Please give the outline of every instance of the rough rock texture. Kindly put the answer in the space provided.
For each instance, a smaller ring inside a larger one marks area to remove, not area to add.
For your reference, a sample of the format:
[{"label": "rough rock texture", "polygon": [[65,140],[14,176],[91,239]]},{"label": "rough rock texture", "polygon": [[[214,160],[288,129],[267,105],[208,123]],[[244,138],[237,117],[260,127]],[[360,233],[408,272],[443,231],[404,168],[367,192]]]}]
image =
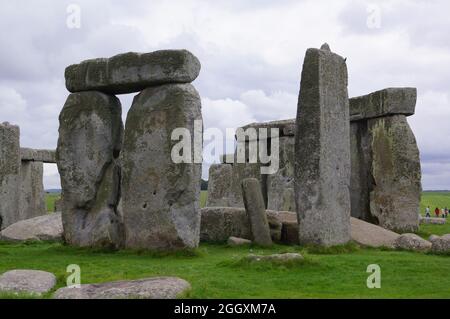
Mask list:
[{"label": "rough rock texture", "polygon": [[369,120],[368,125],[371,138],[372,150],[371,174],[373,181],[373,186],[370,193],[370,212],[377,220],[380,226],[398,232],[417,232],[419,222],[419,208],[421,192],[421,170],[419,152],[414,135],[410,128],[404,115],[396,115],[392,116]]},{"label": "rough rock texture", "polygon": [[54,212],[61,212],[62,210],[62,199],[57,199],[59,200],[55,200],[54,205]]},{"label": "rough rock texture", "polygon": [[59,299],[175,299],[188,293],[192,286],[185,280],[175,277],[156,277],[152,278],[129,281],[120,281],[97,284],[85,284],[78,288],[65,287],[57,290],[52,298]]},{"label": "rough rock texture", "polygon": [[434,238],[430,238],[430,240],[432,244],[431,250],[435,253],[446,253],[444,254],[450,253],[450,234],[445,234],[447,235],[439,236],[435,236]]},{"label": "rough rock texture", "polygon": [[[245,209],[244,208],[224,207],[208,207],[201,209],[201,241],[210,242],[226,242],[229,237],[248,238],[253,238],[249,218]],[[281,241],[281,230],[282,222],[285,217],[284,212],[266,211],[268,221],[272,240],[277,241]]]},{"label": "rough rock texture", "polygon": [[409,115],[413,115],[415,111],[417,92],[416,88],[388,88],[371,93],[367,95],[351,98],[349,102],[350,110],[350,121],[373,118],[390,115],[402,114],[407,116]]},{"label": "rough rock texture", "polygon": [[278,211],[295,211],[294,188],[294,171],[295,153],[294,155],[295,139],[293,136],[279,137],[279,169],[276,173],[267,175],[267,209]]},{"label": "rough rock texture", "polygon": [[[264,128],[268,129],[267,131],[269,139],[270,137],[270,129],[273,128],[278,128],[279,130],[279,137],[288,136],[294,136],[295,132],[295,119],[289,119],[285,120],[273,121],[257,123],[251,123],[240,128],[244,130],[244,131],[248,129],[249,128],[255,128],[258,134],[260,128]],[[259,134],[258,135],[258,140],[259,138]]]},{"label": "rough rock texture", "polygon": [[408,233],[400,235],[395,241],[394,244],[394,248],[401,249],[419,251],[426,251],[432,248],[432,244],[428,241],[415,234],[409,233]]},{"label": "rough rock texture", "polygon": [[131,52],[117,55],[107,59],[103,58],[83,61],[79,64],[72,65],[66,68],[65,75],[67,89],[71,92],[76,92],[92,90],[100,91],[111,94],[119,94],[137,92],[149,87],[169,83],[189,83],[196,79],[199,74],[201,66],[199,61],[191,52],[184,50],[162,50],[149,53],[140,54]]},{"label": "rough rock texture", "polygon": [[12,270],[2,274],[0,277],[0,292],[17,293],[24,293],[40,295],[49,291],[55,286],[56,282],[56,277],[51,273],[43,271],[35,270]]},{"label": "rough rock texture", "polygon": [[299,219],[299,233],[300,243],[305,244],[310,243],[329,246],[347,243],[350,239],[350,196],[349,192],[350,176],[350,134],[349,105],[347,87],[348,82],[347,67],[345,61],[342,57],[327,50],[307,49],[303,66],[296,124],[297,125],[295,151],[295,194],[296,208]]},{"label": "rough rock texture", "polygon": [[388,247],[393,248],[396,240],[400,235],[396,233],[375,225],[356,218],[351,217],[351,236],[352,240],[362,245],[372,247]]},{"label": "rough rock texture", "polygon": [[247,178],[242,181],[242,189],[244,201],[245,208],[247,212],[252,231],[253,239],[254,243],[264,246],[270,246],[272,242],[269,225],[267,219],[265,208],[264,199],[261,191],[261,187],[259,181],[253,178]]},{"label": "rough rock texture", "polygon": [[282,263],[296,261],[303,260],[304,258],[301,254],[297,253],[282,253],[284,254],[263,255],[257,255],[251,254],[246,257],[249,261],[255,262],[266,261],[271,262]]},{"label": "rough rock texture", "polygon": [[61,112],[57,153],[57,164],[61,178],[63,202],[62,216],[65,240],[70,244],[78,246],[103,247],[118,248],[123,242],[123,229],[120,215],[117,208],[120,191],[120,168],[117,162],[122,143],[123,126],[121,118],[121,103],[116,97],[99,92],[92,91],[70,94]]},{"label": "rough rock texture", "polygon": [[240,238],[234,237],[230,237],[227,242],[229,246],[235,246],[248,245],[252,243],[253,242],[247,239]]},{"label": "rough rock texture", "polygon": [[21,185],[19,211],[19,220],[23,220],[46,214],[45,192],[43,182],[43,162],[38,162],[22,161],[20,173],[21,177]]},{"label": "rough rock texture", "polygon": [[20,156],[20,130],[18,126],[11,125],[5,122],[6,123],[0,124],[0,230],[3,229],[19,220],[19,216],[20,176],[20,167],[21,163]]},{"label": "rough rock texture", "polygon": [[13,241],[58,241],[62,240],[63,231],[61,213],[52,213],[17,222],[9,226],[0,232],[0,240]]},{"label": "rough rock texture", "polygon": [[208,207],[231,207],[231,192],[233,173],[233,168],[231,164],[214,164],[209,167],[208,194],[206,205]]},{"label": "rough rock texture", "polygon": [[419,223],[422,224],[433,224],[442,225],[446,224],[447,220],[443,218],[439,218],[425,217],[420,217],[419,219]]},{"label": "rough rock texture", "polygon": [[[122,158],[123,177],[122,182],[122,201],[127,248],[162,249],[196,247],[199,241],[200,227],[200,210],[199,205],[201,170],[201,163],[174,163],[171,157],[172,148],[181,141],[171,140],[172,131],[177,128],[185,128],[190,132],[191,146],[188,150],[193,161],[194,131],[194,121],[202,119],[200,96],[191,84],[171,84],[146,89],[136,96],[127,117]],[[196,133],[201,137],[202,131]]]},{"label": "rough rock texture", "polygon": [[54,150],[46,150],[34,149],[26,148],[22,148],[20,149],[21,155],[21,160],[24,161],[32,161],[48,163],[56,163],[56,151]]}]

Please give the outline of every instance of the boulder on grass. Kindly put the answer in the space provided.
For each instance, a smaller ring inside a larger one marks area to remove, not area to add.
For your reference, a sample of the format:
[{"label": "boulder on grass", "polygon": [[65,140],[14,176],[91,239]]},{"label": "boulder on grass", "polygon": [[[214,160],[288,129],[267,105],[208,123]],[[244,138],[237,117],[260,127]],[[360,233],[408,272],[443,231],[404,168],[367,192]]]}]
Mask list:
[{"label": "boulder on grass", "polygon": [[229,238],[227,242],[229,246],[237,246],[248,245],[252,243],[250,240],[236,237],[234,237],[233,236]]},{"label": "boulder on grass", "polygon": [[52,298],[57,299],[175,299],[184,295],[191,289],[191,285],[185,280],[175,277],[157,277],[153,278],[142,279],[138,280],[109,282],[98,284],[83,284],[80,288],[72,287],[66,287],[57,290]]},{"label": "boulder on grass", "polygon": [[17,222],[11,225],[0,232],[0,240],[11,241],[61,241],[63,232],[61,213],[53,213]]},{"label": "boulder on grass", "polygon": [[422,224],[434,224],[441,225],[446,224],[446,219],[442,218],[424,217],[420,217],[419,219],[419,223]]},{"label": "boulder on grass", "polygon": [[437,236],[433,235],[433,236],[429,238],[432,244],[431,251],[435,253],[450,253],[450,234],[448,234],[441,236]]},{"label": "boulder on grass", "polygon": [[302,260],[305,258],[300,254],[298,253],[283,253],[283,254],[261,255],[257,255],[251,254],[246,257],[249,261],[255,262],[264,261],[280,263]]},{"label": "boulder on grass", "polygon": [[352,240],[362,245],[372,247],[388,247],[393,248],[395,240],[401,235],[394,232],[373,224],[364,221],[356,218],[351,217],[351,236]]},{"label": "boulder on grass", "polygon": [[43,271],[37,270],[13,270],[6,272],[0,276],[0,293],[22,293],[36,295],[40,295],[48,292],[55,286],[56,282],[56,277],[51,273]]},{"label": "boulder on grass", "polygon": [[402,249],[416,251],[426,251],[432,248],[432,244],[428,241],[415,234],[409,233],[408,233],[400,235],[394,242],[394,247],[398,249]]}]

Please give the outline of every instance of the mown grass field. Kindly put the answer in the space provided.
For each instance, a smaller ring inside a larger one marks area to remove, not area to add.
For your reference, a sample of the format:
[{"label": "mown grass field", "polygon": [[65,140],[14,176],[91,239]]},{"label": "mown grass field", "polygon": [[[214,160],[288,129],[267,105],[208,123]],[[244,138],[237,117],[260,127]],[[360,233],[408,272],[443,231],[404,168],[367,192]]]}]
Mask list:
[{"label": "mown grass field", "polygon": [[[115,280],[133,279],[156,276],[177,276],[188,280],[193,286],[188,298],[450,298],[450,256],[435,255],[423,253],[364,248],[353,245],[325,251],[315,249],[277,245],[271,248],[247,247],[231,248],[224,244],[212,244],[202,243],[196,251],[164,253],[132,251],[125,250],[112,252],[74,248],[58,243],[0,243],[0,273],[12,269],[23,268],[44,270],[55,273],[58,279],[57,288],[64,286],[67,274],[66,267],[70,264],[79,264],[82,272],[81,277],[83,283],[96,283]],[[266,254],[298,251],[305,256],[305,262],[284,266],[265,263],[261,264],[242,263],[242,259],[250,253]],[[378,264],[381,268],[381,289],[368,289],[365,283],[369,275],[366,271],[369,264]],[[444,205],[450,195],[446,193],[438,194],[425,192],[422,198],[422,205]],[[421,225],[420,235],[426,238],[431,234],[450,233],[450,222],[445,225]],[[47,205],[51,208],[58,195],[47,196]],[[202,192],[201,202],[203,207],[206,200],[206,192]],[[12,295],[0,295],[0,298],[8,298]]]}]

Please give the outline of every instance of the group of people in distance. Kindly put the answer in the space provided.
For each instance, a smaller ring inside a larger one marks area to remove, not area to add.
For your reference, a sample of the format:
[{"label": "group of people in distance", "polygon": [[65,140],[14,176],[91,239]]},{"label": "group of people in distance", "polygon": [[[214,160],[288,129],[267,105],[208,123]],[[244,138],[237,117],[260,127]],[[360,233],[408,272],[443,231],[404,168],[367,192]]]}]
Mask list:
[{"label": "group of people in distance", "polygon": [[[449,213],[449,209],[447,207],[440,209],[437,206],[434,211],[435,215],[437,218],[441,216],[443,218],[447,218]],[[431,213],[430,208],[428,205],[425,210],[425,216],[427,217],[431,217]]]}]

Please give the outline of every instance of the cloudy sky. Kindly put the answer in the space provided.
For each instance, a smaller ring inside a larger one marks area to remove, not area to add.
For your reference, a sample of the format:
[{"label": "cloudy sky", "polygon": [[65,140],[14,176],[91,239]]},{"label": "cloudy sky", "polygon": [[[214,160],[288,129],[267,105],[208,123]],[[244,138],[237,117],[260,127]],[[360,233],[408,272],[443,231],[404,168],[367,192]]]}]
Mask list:
[{"label": "cloudy sky", "polygon": [[[349,70],[349,96],[357,96],[387,87],[410,86],[419,88],[416,115],[408,119],[415,133],[421,153],[424,189],[450,189],[450,18],[450,3],[444,0],[412,1],[357,1],[353,0],[331,1],[236,1],[169,0],[123,1],[116,0],[80,1],[45,0],[40,1],[0,0],[0,120],[20,125],[22,146],[38,148],[55,148],[58,134],[58,116],[67,95],[64,83],[64,70],[66,66],[88,58],[105,57],[128,51],[148,52],[153,50],[186,48],[195,54],[203,64],[201,74],[194,83],[201,95],[205,127],[232,128],[252,122],[290,118],[295,117],[301,70],[305,50],[328,42],[334,52],[346,57]],[[55,164],[45,167],[45,188],[60,187]],[[133,95],[120,96],[125,117]],[[73,28],[73,15],[80,8],[80,28]]]}]

